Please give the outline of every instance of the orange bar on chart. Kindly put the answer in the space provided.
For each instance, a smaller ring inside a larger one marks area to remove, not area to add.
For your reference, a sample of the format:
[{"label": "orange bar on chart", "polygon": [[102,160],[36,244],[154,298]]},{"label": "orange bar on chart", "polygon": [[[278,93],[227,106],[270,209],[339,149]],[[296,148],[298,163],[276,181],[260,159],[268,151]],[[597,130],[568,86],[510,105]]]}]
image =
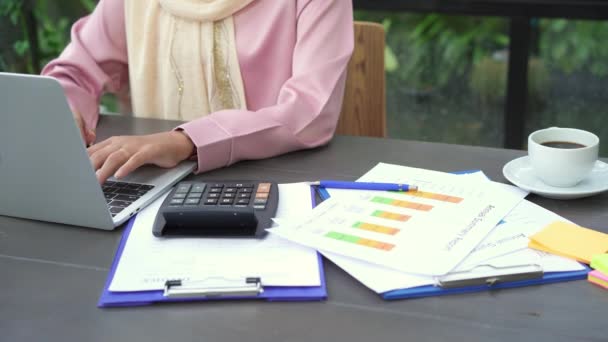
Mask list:
[{"label": "orange bar on chart", "polygon": [[379,196],[375,196],[371,201],[377,203],[388,205],[418,210],[425,211],[430,211],[434,206],[414,202],[398,200]]},{"label": "orange bar on chart", "polygon": [[379,225],[363,222],[357,222],[351,227],[360,229],[379,233],[384,234],[393,235],[397,234],[400,230],[399,229],[385,226]]},{"label": "orange bar on chart", "polygon": [[407,195],[424,198],[441,201],[453,203],[459,203],[464,200],[462,198],[448,195],[436,193],[427,192],[419,191],[409,191],[411,192],[407,192]]},{"label": "orange bar on chart", "polygon": [[395,246],[395,245],[378,241],[363,238],[351,235],[345,234],[340,233],[332,231],[325,234],[324,236],[330,238],[341,241],[356,244],[360,246],[369,247],[379,250],[388,251],[392,250]]},{"label": "orange bar on chart", "polygon": [[372,216],[386,219],[399,221],[404,222],[408,221],[411,217],[411,216],[395,213],[379,210],[377,210],[372,213]]}]

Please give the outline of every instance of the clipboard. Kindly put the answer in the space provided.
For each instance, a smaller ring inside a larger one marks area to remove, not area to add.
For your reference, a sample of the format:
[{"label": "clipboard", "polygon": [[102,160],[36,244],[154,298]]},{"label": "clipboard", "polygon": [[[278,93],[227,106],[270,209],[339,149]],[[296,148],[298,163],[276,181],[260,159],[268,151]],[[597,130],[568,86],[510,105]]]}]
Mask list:
[{"label": "clipboard", "polygon": [[[542,267],[534,264],[499,268],[489,265],[481,265],[477,267],[486,266],[494,269],[483,272],[474,277],[469,276],[465,277],[458,273],[449,274],[443,277],[437,278],[436,284],[388,291],[379,294],[384,300],[393,300],[468,293],[545,284],[568,281],[587,279],[587,274],[591,271],[586,265],[582,264],[584,270],[560,272],[543,272]],[[324,188],[314,187],[318,197],[322,200],[328,199],[330,196],[329,192]],[[469,170],[465,171],[453,172],[455,174],[468,174],[477,172],[480,170]]]},{"label": "clipboard", "polygon": [[[140,306],[166,302],[206,301],[215,300],[255,300],[278,301],[319,301],[327,299],[327,292],[321,255],[317,253],[321,283],[320,286],[305,287],[281,286],[263,286],[263,279],[251,277],[230,281],[229,284],[214,284],[210,286],[196,282],[188,283],[182,283],[178,280],[167,281],[163,290],[128,292],[110,292],[109,288],[135,220],[134,216],[128,223],[126,227],[117,250],[100,297],[97,306],[101,308],[114,307]],[[311,187],[311,198],[313,207],[317,204]]]},{"label": "clipboard", "polygon": [[[579,271],[557,272],[551,272],[543,273],[541,267],[537,265],[540,268],[536,270],[536,273],[527,271],[508,273],[498,277],[491,275],[484,277],[466,279],[467,283],[466,282],[461,286],[457,286],[456,283],[444,282],[443,285],[440,279],[436,285],[430,285],[390,291],[379,294],[383,299],[388,300],[406,299],[455,294],[460,294],[485,291],[554,283],[575,280],[586,279],[587,273],[591,270],[584,265],[585,269]],[[522,268],[534,267],[536,265],[521,265]]]}]

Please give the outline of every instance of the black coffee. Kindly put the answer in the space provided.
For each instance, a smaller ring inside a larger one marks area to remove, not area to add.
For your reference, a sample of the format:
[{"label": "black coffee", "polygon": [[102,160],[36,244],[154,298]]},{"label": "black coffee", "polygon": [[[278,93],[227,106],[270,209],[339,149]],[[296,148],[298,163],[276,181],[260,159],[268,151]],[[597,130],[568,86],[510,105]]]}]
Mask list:
[{"label": "black coffee", "polygon": [[554,148],[567,149],[574,149],[587,147],[585,145],[577,143],[565,141],[548,141],[550,142],[545,142],[541,144],[541,145]]}]

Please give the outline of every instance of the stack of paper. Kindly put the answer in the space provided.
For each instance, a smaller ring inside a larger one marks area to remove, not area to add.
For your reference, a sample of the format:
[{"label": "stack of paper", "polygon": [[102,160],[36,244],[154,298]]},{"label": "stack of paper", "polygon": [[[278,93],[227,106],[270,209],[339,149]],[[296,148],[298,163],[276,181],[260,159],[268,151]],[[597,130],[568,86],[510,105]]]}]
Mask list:
[{"label": "stack of paper", "polygon": [[418,184],[420,193],[414,195],[358,190],[330,190],[331,198],[309,214],[283,221],[272,232],[291,240],[315,248],[366,286],[378,293],[427,285],[435,285],[439,277],[447,273],[473,271],[480,265],[504,267],[534,264],[542,267],[545,272],[585,270],[583,266],[571,260],[527,248],[529,237],[551,222],[562,219],[557,215],[523,199],[528,194],[514,187],[491,182],[482,174],[454,175],[381,163],[358,180],[365,181]]},{"label": "stack of paper", "polygon": [[600,255],[595,255],[592,259],[590,266],[595,270],[589,273],[588,277],[588,281],[595,284],[600,286],[608,290],[608,254],[598,254]]},{"label": "stack of paper", "polygon": [[[109,291],[118,292],[161,290],[168,279],[179,279],[190,281],[211,281],[215,279],[240,279],[246,277],[262,277],[265,286],[319,286],[321,283],[317,253],[313,250],[271,235],[262,240],[246,238],[206,239],[178,238],[157,238],[152,235],[150,230],[156,214],[164,199],[160,198],[138,214],[123,252]],[[277,213],[277,217],[287,217],[299,208],[310,208],[310,191],[305,187],[289,185],[279,185],[281,199]]]},{"label": "stack of paper", "polygon": [[[391,268],[399,271],[422,275],[443,275],[453,270],[496,226],[525,196],[506,190],[493,183],[450,174],[387,164],[380,164],[370,172],[397,176],[389,182],[415,184],[420,189],[415,192],[353,191],[349,197],[333,197],[316,207],[307,218],[290,222],[270,231],[289,240],[309,246],[321,251],[345,256]],[[388,181],[377,176],[373,181]]]}]

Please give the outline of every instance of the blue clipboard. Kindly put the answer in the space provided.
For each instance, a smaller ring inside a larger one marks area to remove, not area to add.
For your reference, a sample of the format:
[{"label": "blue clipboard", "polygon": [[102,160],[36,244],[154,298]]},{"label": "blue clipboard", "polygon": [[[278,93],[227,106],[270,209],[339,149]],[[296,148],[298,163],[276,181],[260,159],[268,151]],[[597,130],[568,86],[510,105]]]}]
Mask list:
[{"label": "blue clipboard", "polygon": [[[550,272],[544,273],[540,278],[501,282],[490,285],[476,285],[453,288],[444,288],[433,285],[429,285],[389,291],[379,294],[384,300],[392,300],[418,298],[425,297],[468,293],[493,290],[545,284],[585,279],[590,270],[586,265],[581,264],[586,269],[578,271],[556,272]],[[324,188],[316,188],[316,191],[320,198],[324,200],[330,197],[329,192]],[[453,172],[455,174],[466,174],[478,172],[480,170],[469,170],[465,171]]]},{"label": "blue clipboard", "polygon": [[[316,287],[297,287],[287,286],[283,287],[271,286],[264,286],[262,294],[254,296],[223,296],[219,298],[209,297],[193,297],[171,298],[165,297],[162,290],[154,291],[120,292],[112,292],[108,290],[111,283],[133,225],[135,218],[132,218],[128,223],[122,237],[113,261],[105,284],[101,295],[97,305],[99,307],[115,307],[138,306],[149,305],[154,303],[171,302],[201,301],[218,300],[241,300],[250,299],[272,301],[318,301],[327,299],[327,292],[323,266],[321,255],[317,254],[319,266],[321,285]],[[315,206],[314,190],[311,188],[312,205]]]},{"label": "blue clipboard", "polygon": [[512,288],[527,286],[538,285],[575,280],[586,279],[587,273],[591,270],[585,266],[585,270],[564,272],[552,272],[544,273],[542,278],[526,280],[498,283],[490,286],[486,285],[481,285],[447,289],[431,285],[390,291],[379,294],[383,299],[388,300],[415,298],[455,294],[459,294],[501,289]]}]

